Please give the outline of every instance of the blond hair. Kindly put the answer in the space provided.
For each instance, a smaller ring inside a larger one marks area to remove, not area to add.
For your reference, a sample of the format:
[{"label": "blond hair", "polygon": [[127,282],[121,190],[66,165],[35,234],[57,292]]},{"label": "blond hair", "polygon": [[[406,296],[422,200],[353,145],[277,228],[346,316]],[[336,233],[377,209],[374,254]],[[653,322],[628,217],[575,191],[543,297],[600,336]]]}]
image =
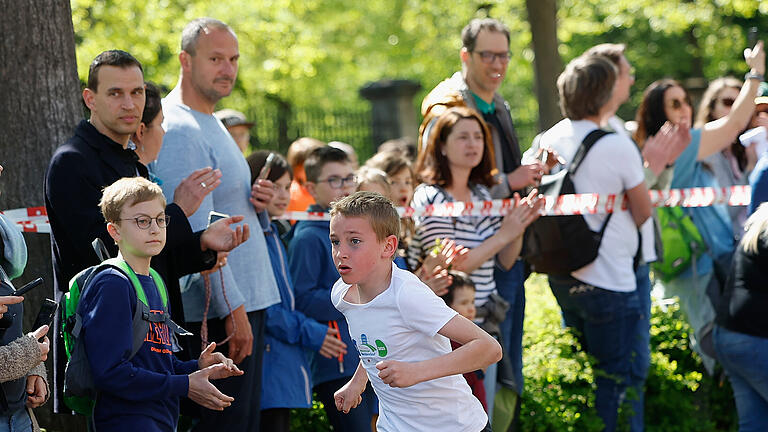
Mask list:
[{"label": "blond hair", "polygon": [[366,217],[376,235],[378,241],[383,241],[390,236],[398,236],[400,231],[400,218],[394,206],[390,200],[379,193],[363,191],[358,191],[333,203],[330,211],[331,219],[337,216],[352,217]]},{"label": "blond hair", "polygon": [[160,200],[164,209],[166,205],[166,201],[161,188],[156,184],[142,177],[126,177],[118,180],[112,184],[104,188],[102,196],[99,205],[106,222],[118,222],[123,208],[134,204],[156,200]]},{"label": "blond hair", "polygon": [[768,235],[768,203],[762,203],[758,208],[747,220],[744,227],[745,233],[741,241],[741,246],[746,253],[753,254],[758,254],[758,249],[759,241]]},{"label": "blond hair", "polygon": [[386,192],[389,195],[391,188],[387,173],[382,170],[368,166],[364,166],[359,168],[356,174],[358,185],[358,190],[360,190],[367,185],[375,184],[381,186]]}]

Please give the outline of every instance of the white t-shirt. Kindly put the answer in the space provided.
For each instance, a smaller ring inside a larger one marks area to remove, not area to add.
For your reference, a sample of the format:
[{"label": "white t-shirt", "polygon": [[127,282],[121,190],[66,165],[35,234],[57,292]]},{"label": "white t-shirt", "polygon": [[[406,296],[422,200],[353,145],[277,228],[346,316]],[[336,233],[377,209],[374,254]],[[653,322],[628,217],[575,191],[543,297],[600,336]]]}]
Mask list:
[{"label": "white t-shirt", "polygon": [[349,332],[380,403],[377,430],[381,432],[433,431],[479,432],[484,428],[488,420],[480,402],[474,395],[462,375],[454,375],[423,382],[407,388],[394,388],[384,383],[378,376],[377,363],[384,360],[415,362],[431,359],[451,352],[450,340],[437,332],[458,313],[451,309],[412,273],[397,268],[393,263],[391,283],[388,288],[368,303],[354,304],[343,300],[350,286],[339,279],[334,285],[331,292],[331,301],[338,310],[344,314],[349,326]]},{"label": "white t-shirt", "polygon": [[[618,134],[610,134],[600,139],[592,148],[583,161],[576,174],[572,178],[577,193],[622,194],[644,182],[641,156],[636,146],[628,139]],[[629,211],[616,211],[607,226],[595,261],[580,269],[571,273],[573,277],[600,288],[616,291],[627,292],[635,290],[636,282],[633,260],[638,248],[637,228]],[[579,146],[588,133],[598,128],[597,124],[587,120],[572,121],[565,118],[543,134],[541,138],[541,146],[553,148],[568,161],[572,160]],[[607,214],[584,215],[587,224],[594,231],[600,231],[607,216]]]},{"label": "white t-shirt", "polygon": [[[640,230],[642,235],[642,257],[645,262],[648,263],[656,261],[658,258],[656,253],[654,219],[651,217],[643,223]],[[619,135],[631,140],[631,138],[625,127],[625,124],[623,120],[617,116],[612,116],[608,121],[608,125]]]}]

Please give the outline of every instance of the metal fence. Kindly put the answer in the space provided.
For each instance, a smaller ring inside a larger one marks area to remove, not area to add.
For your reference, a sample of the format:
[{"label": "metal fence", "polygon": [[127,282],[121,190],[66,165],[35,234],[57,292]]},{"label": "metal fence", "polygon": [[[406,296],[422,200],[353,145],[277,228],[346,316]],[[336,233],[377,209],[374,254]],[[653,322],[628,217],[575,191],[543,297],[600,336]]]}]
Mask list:
[{"label": "metal fence", "polygon": [[254,149],[274,149],[285,155],[291,142],[300,137],[306,136],[316,138],[324,142],[339,141],[347,143],[356,148],[362,157],[367,157],[372,153],[373,145],[371,135],[371,116],[370,109],[342,109],[324,110],[312,108],[295,108],[278,101],[267,100],[246,115],[255,121],[255,125],[251,130],[251,144]]},{"label": "metal fence", "polygon": [[[350,144],[357,150],[360,161],[364,161],[375,153],[375,147],[380,143],[374,143],[372,137],[371,112],[370,108],[358,109],[342,109],[324,110],[313,108],[297,108],[273,99],[265,99],[263,103],[246,113],[247,117],[256,123],[251,130],[251,144],[253,149],[264,149],[275,150],[285,155],[290,144],[299,137],[308,136],[327,142],[340,141]],[[515,125],[522,150],[529,148],[533,138],[539,131],[535,121],[516,121]]]}]

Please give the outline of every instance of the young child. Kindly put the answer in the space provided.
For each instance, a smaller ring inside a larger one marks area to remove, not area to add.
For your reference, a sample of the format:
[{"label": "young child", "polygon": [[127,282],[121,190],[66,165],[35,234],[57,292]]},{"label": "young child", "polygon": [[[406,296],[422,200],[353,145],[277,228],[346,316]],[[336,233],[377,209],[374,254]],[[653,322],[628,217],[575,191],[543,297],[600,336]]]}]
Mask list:
[{"label": "young child", "polygon": [[[215,344],[211,343],[196,360],[181,362],[173,354],[172,334],[165,321],[151,322],[143,345],[133,358],[129,358],[132,347],[132,325],[134,312],[138,305],[136,290],[128,278],[116,269],[106,269],[97,274],[85,288],[78,306],[78,313],[83,317],[81,335],[93,378],[99,393],[93,413],[95,430],[124,431],[175,431],[179,412],[179,397],[187,397],[208,409],[221,410],[230,405],[234,399],[219,392],[208,380],[243,374],[232,362],[221,353],[214,353]],[[141,177],[121,179],[104,189],[100,205],[110,235],[118,245],[120,259],[125,261],[138,278],[145,294],[148,306],[155,315],[170,313],[163,305],[161,295],[149,271],[151,258],[163,249],[166,239],[166,229],[169,219],[165,212],[165,199],[159,186]]]},{"label": "young child", "polygon": [[[329,221],[299,221],[295,226],[294,236],[290,243],[288,263],[296,297],[296,309],[329,327],[334,335],[338,335],[346,345],[348,354],[328,359],[315,354],[310,357],[312,376],[318,398],[324,405],[333,430],[352,431],[370,430],[371,419],[375,411],[374,394],[369,390],[361,408],[351,416],[343,416],[334,409],[334,392],[345,383],[354,372],[358,362],[343,315],[332,305],[329,292],[339,276],[331,255],[331,245],[329,241]],[[305,160],[306,186],[316,203],[306,210],[317,212],[327,212],[332,203],[354,192],[356,185],[354,171],[346,154],[341,150],[327,146],[313,150]]]},{"label": "young child", "polygon": [[[317,352],[325,358],[334,359],[340,354],[346,354],[346,346],[338,338],[336,331],[296,310],[292,281],[287,271],[287,255],[279,235],[277,221],[273,221],[269,229],[264,232],[274,275],[280,291],[281,302],[266,309],[265,347],[270,347],[264,352],[262,376],[261,401],[261,431],[288,432],[290,428],[290,412],[292,408],[312,408],[312,390],[305,350]],[[276,158],[266,178],[274,183],[275,195],[266,209],[271,218],[278,218],[283,215],[290,199],[291,169],[283,157],[277,154],[262,150],[252,154],[247,158],[254,180],[262,170],[270,153]]]},{"label": "young child", "polygon": [[[487,415],[463,378],[457,375],[485,367],[501,359],[501,349],[498,343],[473,323],[450,308],[414,275],[395,266],[391,261],[397,249],[399,217],[391,201],[377,194],[358,192],[335,203],[331,211],[330,234],[333,258],[341,276],[332,289],[331,298],[334,305],[346,318],[360,361],[353,377],[334,394],[337,409],[346,413],[357,406],[366,383],[370,380],[380,401],[377,431],[433,430],[490,431]],[[451,351],[450,339],[463,345]]]},{"label": "young child", "polygon": [[[475,286],[470,277],[465,273],[457,271],[450,271],[451,283],[447,288],[448,292],[441,297],[448,306],[470,321],[474,320],[476,316],[475,301]],[[479,369],[474,371],[462,374],[472,390],[472,392],[482,404],[484,409],[487,411],[486,397],[483,380],[484,374],[483,370]],[[451,346],[454,351],[461,346],[456,341],[451,341]]]},{"label": "young child", "polygon": [[390,197],[391,190],[389,180],[386,173],[380,169],[364,166],[357,170],[357,174],[356,175],[358,184],[357,191],[363,191],[376,192],[386,197]]},{"label": "young child", "polygon": [[[392,151],[380,152],[366,162],[366,167],[378,169],[385,172],[389,182],[389,194],[387,195],[394,204],[401,207],[409,206],[414,193],[414,175],[411,164],[407,158],[401,154]],[[401,230],[398,239],[398,252],[395,257],[395,264],[402,269],[411,271],[405,258],[408,244],[414,231],[414,224],[412,218],[401,218]],[[427,275],[432,276],[434,272],[430,271]]]}]

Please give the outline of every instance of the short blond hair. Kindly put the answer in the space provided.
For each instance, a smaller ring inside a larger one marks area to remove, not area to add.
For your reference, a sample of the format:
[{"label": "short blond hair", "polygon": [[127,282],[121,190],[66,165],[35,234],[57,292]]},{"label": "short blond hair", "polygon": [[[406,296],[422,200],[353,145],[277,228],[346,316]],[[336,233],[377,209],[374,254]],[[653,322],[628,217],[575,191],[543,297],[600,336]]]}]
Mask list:
[{"label": "short blond hair", "polygon": [[366,217],[376,235],[378,241],[384,241],[387,237],[392,236],[398,237],[400,233],[400,218],[392,202],[387,198],[377,192],[358,191],[333,203],[330,211],[331,219],[337,216],[352,217]]},{"label": "short blond hair", "polygon": [[112,184],[104,188],[102,196],[99,205],[106,222],[116,223],[120,218],[122,210],[125,206],[129,206],[139,203],[155,200],[160,200],[164,209],[166,205],[166,201],[161,188],[156,184],[142,177],[126,177],[118,180]]}]

